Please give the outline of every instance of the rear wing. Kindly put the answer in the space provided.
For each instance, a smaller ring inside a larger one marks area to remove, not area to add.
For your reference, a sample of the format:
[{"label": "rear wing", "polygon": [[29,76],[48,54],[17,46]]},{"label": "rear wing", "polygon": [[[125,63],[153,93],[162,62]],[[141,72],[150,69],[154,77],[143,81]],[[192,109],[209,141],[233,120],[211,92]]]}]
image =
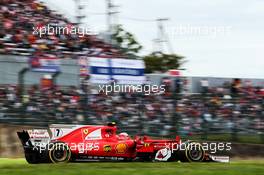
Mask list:
[{"label": "rear wing", "polygon": [[23,130],[22,132],[17,132],[18,137],[20,140],[23,146],[26,146],[28,143],[29,146],[33,146],[32,142],[30,141],[30,137],[28,133],[28,132]]},{"label": "rear wing", "polygon": [[48,143],[50,140],[50,134],[49,134],[47,129],[34,129],[30,130],[24,130],[21,132],[17,132],[17,134],[23,146],[32,146],[37,144],[38,143]]}]

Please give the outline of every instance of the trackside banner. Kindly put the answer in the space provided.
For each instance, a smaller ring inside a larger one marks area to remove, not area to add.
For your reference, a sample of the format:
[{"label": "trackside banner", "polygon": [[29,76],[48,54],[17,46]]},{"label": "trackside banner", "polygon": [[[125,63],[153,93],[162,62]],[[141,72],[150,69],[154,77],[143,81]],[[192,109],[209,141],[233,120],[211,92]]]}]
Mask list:
[{"label": "trackside banner", "polygon": [[94,57],[90,57],[88,62],[91,81],[91,83],[103,84],[107,84],[112,80],[116,80],[117,85],[118,84],[136,84],[134,85],[143,84],[145,81],[145,74],[144,76],[145,65],[143,61],[141,60],[118,59],[102,58]]},{"label": "trackside banner", "polygon": [[60,72],[60,60],[58,58],[50,57],[34,57],[29,59],[29,64],[31,68],[32,71],[39,72],[49,72],[51,73]]}]

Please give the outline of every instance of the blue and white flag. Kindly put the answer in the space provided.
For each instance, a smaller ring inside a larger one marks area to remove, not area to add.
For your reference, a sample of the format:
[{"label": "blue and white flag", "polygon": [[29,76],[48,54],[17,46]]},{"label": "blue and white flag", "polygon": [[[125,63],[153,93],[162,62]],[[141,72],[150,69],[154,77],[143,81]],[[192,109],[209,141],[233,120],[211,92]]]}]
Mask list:
[{"label": "blue and white flag", "polygon": [[102,84],[106,84],[110,82],[111,80],[115,80],[117,84],[132,84],[136,85],[145,83],[145,74],[144,76],[145,65],[143,61],[141,60],[119,59],[101,58],[96,57],[93,57],[89,58],[89,65],[90,79],[92,83]]}]

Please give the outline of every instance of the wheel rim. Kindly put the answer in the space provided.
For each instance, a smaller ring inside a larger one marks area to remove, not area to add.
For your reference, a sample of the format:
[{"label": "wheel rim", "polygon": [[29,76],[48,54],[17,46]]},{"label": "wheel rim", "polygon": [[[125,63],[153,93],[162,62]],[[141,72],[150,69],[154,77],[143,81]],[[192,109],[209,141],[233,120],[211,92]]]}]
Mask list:
[{"label": "wheel rim", "polygon": [[63,143],[57,143],[56,145],[55,143],[49,153],[50,158],[53,163],[60,163],[69,161],[69,160],[71,156],[71,152],[68,148],[68,146]]},{"label": "wheel rim", "polygon": [[55,160],[59,162],[65,160],[67,156],[67,151],[63,148],[65,147],[60,147],[59,149],[55,149],[53,152],[53,156]]},{"label": "wheel rim", "polygon": [[190,143],[190,144],[187,150],[186,151],[186,155],[187,159],[191,162],[192,161],[202,161],[204,156],[204,151],[201,145],[202,144],[196,143]]},{"label": "wheel rim", "polygon": [[200,160],[203,156],[203,152],[200,150],[190,150],[189,153],[191,159],[195,161],[196,161]]}]

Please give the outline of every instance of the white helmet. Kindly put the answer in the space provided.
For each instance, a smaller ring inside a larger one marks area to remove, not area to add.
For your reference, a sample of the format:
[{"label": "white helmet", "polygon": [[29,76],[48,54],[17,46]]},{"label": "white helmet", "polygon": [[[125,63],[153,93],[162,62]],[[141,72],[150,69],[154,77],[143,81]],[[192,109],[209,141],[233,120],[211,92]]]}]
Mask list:
[{"label": "white helmet", "polygon": [[123,132],[119,134],[119,136],[128,137],[129,135],[125,132]]}]

